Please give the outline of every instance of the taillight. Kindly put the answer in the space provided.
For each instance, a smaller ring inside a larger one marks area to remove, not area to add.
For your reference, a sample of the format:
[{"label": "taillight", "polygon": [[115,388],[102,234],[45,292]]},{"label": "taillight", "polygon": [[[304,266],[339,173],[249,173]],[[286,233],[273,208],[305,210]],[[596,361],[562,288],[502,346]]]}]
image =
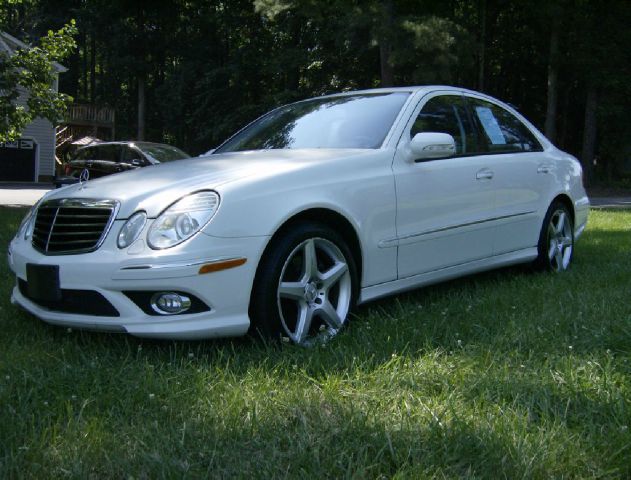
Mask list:
[{"label": "taillight", "polygon": [[64,167],[64,171],[66,175],[70,175],[72,170],[69,164],[66,164]]}]

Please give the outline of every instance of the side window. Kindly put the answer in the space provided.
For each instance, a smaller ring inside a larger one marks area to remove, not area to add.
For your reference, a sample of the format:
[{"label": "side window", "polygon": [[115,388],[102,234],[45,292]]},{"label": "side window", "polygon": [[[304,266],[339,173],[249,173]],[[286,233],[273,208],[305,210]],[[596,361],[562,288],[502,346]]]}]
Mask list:
[{"label": "side window", "polygon": [[454,138],[456,146],[456,154],[461,155],[476,152],[478,149],[476,132],[472,125],[464,104],[462,97],[459,95],[446,95],[432,98],[424,105],[413,125],[411,131],[411,137],[421,132],[431,132],[448,133]]},{"label": "side window", "polygon": [[90,147],[90,149],[85,149],[83,158],[89,160],[101,160],[113,162],[119,162],[120,158],[120,145],[100,145],[98,146]]},{"label": "side window", "polygon": [[518,119],[512,114],[506,110],[492,103],[477,99],[469,98],[474,118],[479,127],[487,151],[492,153],[542,151],[542,147],[527,127]]},{"label": "side window", "polygon": [[123,157],[122,161],[126,163],[130,163],[135,160],[141,161],[142,157],[140,153],[136,150],[130,147],[127,146],[123,148]]}]

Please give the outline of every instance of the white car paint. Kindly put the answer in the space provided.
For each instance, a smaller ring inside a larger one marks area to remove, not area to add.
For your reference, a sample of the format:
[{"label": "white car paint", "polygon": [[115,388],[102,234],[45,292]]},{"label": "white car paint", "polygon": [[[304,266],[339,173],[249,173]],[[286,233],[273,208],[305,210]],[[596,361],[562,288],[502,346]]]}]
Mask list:
[{"label": "white car paint", "polygon": [[[555,197],[566,196],[575,211],[574,234],[577,239],[586,225],[589,203],[581,182],[581,170],[577,160],[557,149],[518,113],[504,103],[474,92],[442,86],[375,90],[370,92],[411,92],[379,149],[328,149],[264,150],[217,154],[153,166],[66,187],[45,194],[45,201],[68,198],[116,200],[120,206],[106,240],[96,251],[73,255],[44,255],[32,247],[30,240],[15,237],[9,246],[9,266],[19,280],[27,281],[26,264],[58,265],[61,289],[90,289],[100,293],[121,315],[113,318],[55,311],[28,299],[16,285],[11,299],[34,315],[52,324],[108,331],[119,331],[145,337],[189,339],[241,335],[251,326],[248,310],[256,269],[271,238],[293,217],[311,210],[335,212],[350,224],[358,240],[361,275],[359,303],[445,279],[504,265],[530,261],[537,257],[537,243],[546,211]],[[531,130],[543,147],[543,152],[462,157],[415,163],[410,146],[410,125],[427,100],[437,93],[474,96],[495,103],[519,118]],[[146,233],[160,213],[183,196],[202,190],[215,190],[222,200],[212,220],[197,234],[177,246],[155,251],[146,244]],[[146,314],[122,292],[131,290],[158,291],[179,290],[196,296],[211,309],[200,313],[158,316]],[[126,220],[136,211],[145,211],[149,218],[137,242],[120,250],[115,239]],[[198,273],[200,265],[232,258],[246,258],[245,265],[204,275]]]}]

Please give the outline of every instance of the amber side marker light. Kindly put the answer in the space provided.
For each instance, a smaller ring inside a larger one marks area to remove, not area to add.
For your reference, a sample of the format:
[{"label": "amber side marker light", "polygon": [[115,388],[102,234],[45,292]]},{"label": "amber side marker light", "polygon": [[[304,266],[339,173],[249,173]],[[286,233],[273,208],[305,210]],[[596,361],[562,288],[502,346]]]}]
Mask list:
[{"label": "amber side marker light", "polygon": [[204,274],[216,272],[228,269],[237,267],[246,263],[247,259],[245,258],[235,258],[231,259],[218,261],[202,265],[199,270],[198,274]]}]

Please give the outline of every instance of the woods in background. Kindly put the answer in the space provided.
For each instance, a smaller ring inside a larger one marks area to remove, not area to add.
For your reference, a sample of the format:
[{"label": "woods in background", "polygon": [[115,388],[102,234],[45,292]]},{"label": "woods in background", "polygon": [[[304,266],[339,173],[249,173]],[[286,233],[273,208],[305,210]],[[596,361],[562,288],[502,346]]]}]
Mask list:
[{"label": "woods in background", "polygon": [[435,83],[456,85],[483,91],[511,103],[539,127],[555,144],[581,158],[588,180],[614,180],[622,175],[631,152],[631,121],[628,116],[631,94],[631,2],[623,0],[485,0],[469,1],[447,0],[232,0],[228,1],[156,0],[0,0],[0,28],[23,40],[34,42],[50,29],[57,29],[76,19],[78,50],[64,62],[69,71],[60,77],[60,91],[75,97],[75,101],[110,106],[116,108],[116,135],[122,139],[144,139],[174,144],[194,154],[210,149],[270,107],[307,97],[348,89]]}]

